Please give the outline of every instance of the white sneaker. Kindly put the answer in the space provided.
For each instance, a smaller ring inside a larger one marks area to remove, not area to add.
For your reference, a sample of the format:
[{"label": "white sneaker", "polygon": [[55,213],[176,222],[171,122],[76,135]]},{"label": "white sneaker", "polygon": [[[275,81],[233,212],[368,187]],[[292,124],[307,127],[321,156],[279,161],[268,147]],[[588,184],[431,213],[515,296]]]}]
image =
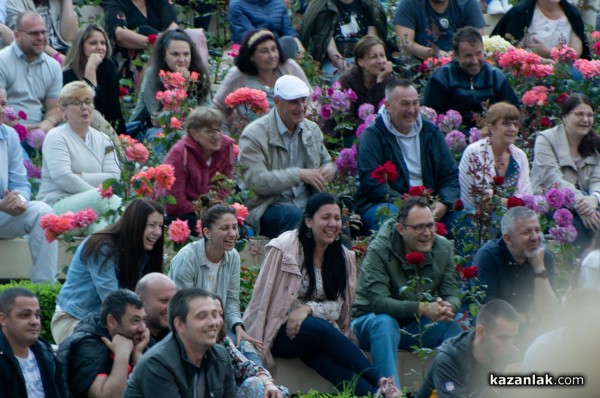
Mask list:
[{"label": "white sneaker", "polygon": [[503,15],[505,12],[505,10],[500,1],[501,0],[492,0],[487,6],[487,14],[492,15]]},{"label": "white sneaker", "polygon": [[505,13],[509,11],[513,6],[507,1],[509,0],[500,0],[500,2],[503,8]]}]

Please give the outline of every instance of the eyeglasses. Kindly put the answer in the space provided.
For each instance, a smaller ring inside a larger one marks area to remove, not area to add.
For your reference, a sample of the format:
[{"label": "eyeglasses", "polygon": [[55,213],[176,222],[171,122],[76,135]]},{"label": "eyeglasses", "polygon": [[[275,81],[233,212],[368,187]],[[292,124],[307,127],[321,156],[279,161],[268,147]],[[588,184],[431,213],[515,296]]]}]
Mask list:
[{"label": "eyeglasses", "polygon": [[84,99],[86,100],[74,100],[67,104],[66,105],[66,106],[70,106],[68,105],[79,107],[83,105],[88,106],[92,105],[93,104],[93,100],[89,98]]},{"label": "eyeglasses", "polygon": [[586,119],[594,119],[595,115],[592,113],[576,112],[572,114],[577,118],[580,119],[588,118]]},{"label": "eyeglasses", "polygon": [[213,138],[215,138],[223,134],[223,133],[222,129],[203,128],[201,131],[200,129],[200,131],[209,136]]},{"label": "eyeglasses", "polygon": [[415,225],[403,224],[404,226],[409,227],[415,230],[415,232],[419,234],[423,234],[427,228],[430,232],[435,232],[436,228],[436,223],[432,222],[433,223],[421,224]]},{"label": "eyeglasses", "polygon": [[48,31],[46,30],[40,30],[38,31],[18,31],[28,35],[31,37],[43,36],[47,36],[48,35]]}]

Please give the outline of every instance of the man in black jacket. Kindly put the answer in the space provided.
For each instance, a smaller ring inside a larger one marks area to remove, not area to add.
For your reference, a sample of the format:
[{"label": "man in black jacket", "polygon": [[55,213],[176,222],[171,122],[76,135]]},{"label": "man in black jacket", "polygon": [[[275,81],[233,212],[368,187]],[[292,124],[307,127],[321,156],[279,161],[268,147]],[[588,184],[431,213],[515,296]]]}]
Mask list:
[{"label": "man in black jacket", "polygon": [[481,33],[473,27],[465,27],[458,30],[453,37],[453,61],[437,69],[428,81],[424,97],[424,105],[432,108],[441,115],[451,109],[458,111],[462,117],[462,124],[469,128],[476,126],[477,116],[483,116],[484,105],[487,101],[486,108],[497,102],[506,101],[518,107],[519,100],[502,71],[486,62]]},{"label": "man in black jacket", "polygon": [[11,288],[4,291],[0,296],[0,397],[24,397],[43,396],[47,398],[66,397],[60,364],[55,356],[49,343],[39,337],[41,327],[40,310],[39,302],[32,291],[22,288]]},{"label": "man in black jacket", "polygon": [[145,327],[145,313],[142,300],[138,295],[126,289],[119,289],[109,294],[102,304],[100,316],[92,316],[84,320],[77,327],[72,335],[59,346],[58,355],[65,369],[68,388],[73,397],[121,397],[125,390],[127,379],[132,368],[138,361],[148,344],[150,336],[149,330]]},{"label": "man in black jacket", "polygon": [[447,340],[440,348],[425,381],[414,398],[428,398],[431,394],[432,390],[436,390],[438,397],[443,398],[486,397],[495,396],[489,385],[490,372],[497,370],[501,372],[510,362],[514,353],[514,340],[518,333],[519,323],[518,313],[510,304],[502,300],[493,300],[482,307],[478,315],[476,329],[470,332],[465,332],[458,336]]},{"label": "man in black jacket", "polygon": [[226,347],[217,344],[217,337],[223,321],[219,314],[218,303],[207,290],[197,288],[187,288],[178,291],[169,302],[168,308],[169,326],[172,332],[147,352],[135,368],[128,382],[124,398],[180,397],[185,398],[227,398],[236,397],[235,372]]}]

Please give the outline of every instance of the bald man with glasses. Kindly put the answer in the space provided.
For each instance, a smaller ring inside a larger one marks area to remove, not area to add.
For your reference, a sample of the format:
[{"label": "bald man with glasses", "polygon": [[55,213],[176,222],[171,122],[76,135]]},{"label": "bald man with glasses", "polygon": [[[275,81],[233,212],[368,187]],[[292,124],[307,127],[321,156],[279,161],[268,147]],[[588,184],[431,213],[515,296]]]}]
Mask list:
[{"label": "bald man with glasses", "polygon": [[28,130],[41,129],[47,132],[56,125],[62,122],[62,115],[58,106],[58,96],[63,83],[60,63],[43,52],[48,44],[48,35],[46,23],[40,15],[33,11],[27,11],[17,17],[15,31],[15,41],[9,46],[0,51],[0,87],[6,90],[8,97],[8,105],[16,111],[24,111],[27,115],[27,120],[23,123]]},{"label": "bald man with glasses", "polygon": [[461,326],[453,320],[461,304],[451,242],[435,233],[436,225],[432,210],[426,201],[419,197],[406,198],[398,211],[398,219],[390,219],[382,225],[377,235],[371,243],[362,264],[357,285],[355,301],[352,308],[352,330],[358,339],[362,349],[370,351],[373,363],[385,377],[398,377],[397,362],[397,349],[412,350],[411,346],[420,345],[416,335],[423,329],[422,346],[429,348],[436,348],[447,339],[461,333]]}]

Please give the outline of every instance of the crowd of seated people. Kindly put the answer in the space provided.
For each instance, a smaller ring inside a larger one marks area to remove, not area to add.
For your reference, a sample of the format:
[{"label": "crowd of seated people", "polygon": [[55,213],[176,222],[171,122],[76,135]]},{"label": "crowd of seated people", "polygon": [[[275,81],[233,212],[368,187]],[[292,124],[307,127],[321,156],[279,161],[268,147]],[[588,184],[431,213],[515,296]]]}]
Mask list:
[{"label": "crowd of seated people", "polygon": [[[567,188],[574,192],[574,203],[569,209],[577,234],[577,255],[584,258],[572,273],[571,300],[577,303],[583,289],[597,289],[600,183],[600,141],[594,129],[595,105],[585,94],[573,93],[562,103],[559,124],[536,134],[532,162],[516,144],[521,124],[518,98],[503,72],[484,61],[481,13],[473,0],[403,2],[394,19],[397,43],[417,58],[452,55],[452,61],[436,70],[424,86],[395,77],[388,50],[387,18],[380,2],[367,0],[314,0],[309,3],[299,32],[291,30],[285,7],[281,22],[248,12],[254,0],[233,2],[229,11],[234,39],[242,45],[213,99],[205,34],[178,28],[174,6],[169,1],[105,0],[106,30],[94,23],[77,29],[72,4],[66,0],[9,2],[7,24],[15,28],[13,41],[0,51],[0,116],[7,106],[27,112],[26,129],[47,131],[42,152],[41,186],[32,202],[16,130],[2,122],[0,129],[0,239],[28,235],[33,260],[32,281],[56,282],[58,244],[45,241],[38,221],[42,215],[91,208],[98,214],[125,209],[120,216],[91,226],[74,254],[50,324],[59,357],[39,337],[39,304],[32,292],[16,288],[0,295],[0,348],[11,355],[0,357],[0,382],[15,394],[58,396],[146,396],[285,397],[290,393],[271,378],[276,358],[297,358],[337,387],[349,382],[354,394],[400,397],[401,372],[396,350],[412,350],[416,344],[441,351],[420,393],[451,397],[452,390],[474,393],[484,385],[477,371],[471,380],[444,380],[447,363],[457,360],[457,352],[487,369],[492,355],[513,359],[512,342],[530,353],[523,366],[531,371],[560,369],[562,350],[545,362],[540,352],[554,341],[565,341],[576,332],[560,317],[561,301],[558,272],[551,252],[546,249],[539,215],[523,206],[509,207],[509,198]],[[159,71],[198,75],[198,84],[186,94],[198,104],[184,119],[182,137],[169,150],[162,163],[173,166],[176,180],[169,192],[176,201],[165,205],[140,197],[123,205],[118,195],[106,200],[98,188],[104,181],[123,177],[114,134],[127,132],[118,94],[122,65],[150,46],[153,52],[136,89],[138,103],[132,118],[157,129],[161,105],[155,94],[163,89]],[[358,125],[361,104],[370,104],[377,115],[357,139],[353,131],[340,147],[357,143],[356,207],[373,238],[360,268],[342,236],[343,209],[337,197],[328,190],[338,171],[324,140],[328,128],[307,118],[313,87],[300,63],[304,47],[320,65],[323,80],[357,92],[348,115]],[[495,30],[523,42],[545,59],[557,43],[568,43],[582,59],[590,56],[579,13],[570,3],[526,0],[508,11]],[[214,193],[221,201],[231,193],[217,183],[221,174],[255,193],[248,201],[248,227],[269,240],[249,305],[240,309],[239,221],[233,208],[220,203],[198,213],[200,196]],[[479,274],[473,285],[485,293],[485,305],[472,332],[464,333],[458,320],[464,304],[454,256],[468,239],[454,227],[482,212],[492,214],[500,225],[497,235],[473,253]],[[440,113],[458,109],[465,127],[484,126],[483,137],[466,148],[459,166],[445,140],[445,132],[422,114],[421,101]],[[263,91],[271,108],[266,115],[252,115],[240,132],[239,151],[232,136],[240,114],[225,104],[226,96],[242,86]],[[177,218],[186,220],[199,239],[179,249],[164,271],[165,225]],[[15,323],[26,316],[32,326],[25,339]],[[387,161],[395,167],[396,176],[376,174]],[[425,198],[408,197],[415,186],[427,191]],[[490,164],[474,173],[471,159]],[[487,189],[503,176],[501,189]],[[425,278],[415,293],[414,278]],[[585,334],[586,343],[594,344],[595,335]],[[576,342],[568,342],[575,352],[583,352]],[[271,0],[278,14],[284,4]],[[440,222],[450,233],[441,237]],[[462,198],[464,211],[455,205]],[[371,351],[370,360],[360,350]]]}]

